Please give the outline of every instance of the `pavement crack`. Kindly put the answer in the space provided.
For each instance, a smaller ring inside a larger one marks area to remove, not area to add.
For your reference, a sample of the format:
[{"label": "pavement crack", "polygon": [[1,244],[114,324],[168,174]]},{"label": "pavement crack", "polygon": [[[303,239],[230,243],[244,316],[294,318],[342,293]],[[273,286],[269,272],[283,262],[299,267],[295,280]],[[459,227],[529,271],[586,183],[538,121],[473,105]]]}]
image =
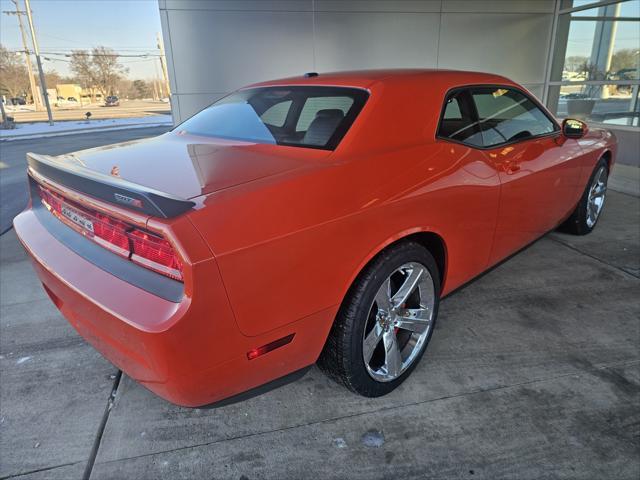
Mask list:
[{"label": "pavement crack", "polygon": [[[121,458],[114,459],[101,462],[99,464],[107,464],[138,459],[209,446],[231,441],[271,434],[312,426],[331,423],[336,421],[360,417],[362,416],[380,413],[396,409],[402,409],[415,406],[472,395],[494,392],[522,386],[551,381],[572,376],[580,376],[580,372],[572,371],[574,372],[565,373],[548,377],[525,381],[507,385],[469,391],[401,405],[386,406],[376,409],[360,412],[347,415],[323,419],[306,423],[298,424],[276,429],[257,432],[214,440],[210,442],[203,442],[191,445]],[[593,366],[596,370],[605,369],[610,365]],[[636,363],[636,360],[628,363]]]},{"label": "pavement crack", "polygon": [[122,371],[118,370],[114,380],[113,386],[111,391],[100,423],[96,435],[82,478],[84,480],[88,480],[92,473],[95,462],[101,442],[107,422],[114,404],[117,392],[122,376]]},{"label": "pavement crack", "polygon": [[630,193],[624,191],[618,190],[614,188],[609,188],[617,194],[625,195],[634,199],[638,198],[638,196],[636,194]]},{"label": "pavement crack", "polygon": [[0,477],[0,480],[5,480],[22,477],[28,475],[32,475],[38,473],[45,472],[60,468],[77,464],[79,462],[72,462],[41,468],[9,475]]},{"label": "pavement crack", "polygon": [[625,270],[625,268],[617,266],[606,261],[594,255],[585,252],[575,247],[556,238],[551,236],[547,236],[548,239],[554,242],[564,246],[569,249],[595,260],[603,264],[613,268],[626,275],[630,276],[635,279],[640,278],[640,276]]}]

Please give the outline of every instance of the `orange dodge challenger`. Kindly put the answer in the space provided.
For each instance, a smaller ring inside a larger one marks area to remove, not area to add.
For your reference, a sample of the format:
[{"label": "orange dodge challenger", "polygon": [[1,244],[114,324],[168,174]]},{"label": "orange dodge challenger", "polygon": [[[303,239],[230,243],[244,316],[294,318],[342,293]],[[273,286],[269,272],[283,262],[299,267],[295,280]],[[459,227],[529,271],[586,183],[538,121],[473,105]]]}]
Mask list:
[{"label": "orange dodge challenger", "polygon": [[559,123],[526,89],[501,76],[480,73],[430,70],[392,70],[313,74],[252,85],[228,95],[162,136],[56,156],[27,154],[31,203],[13,222],[49,297],[80,334],[125,373],[168,401],[188,407],[209,404],[291,378],[314,363],[354,392],[371,397],[389,393],[407,378],[422,357],[434,328],[440,298],[556,227],[581,235],[593,230],[605,202],[607,179],[616,155],[616,138],[606,130],[590,129],[578,119]]}]

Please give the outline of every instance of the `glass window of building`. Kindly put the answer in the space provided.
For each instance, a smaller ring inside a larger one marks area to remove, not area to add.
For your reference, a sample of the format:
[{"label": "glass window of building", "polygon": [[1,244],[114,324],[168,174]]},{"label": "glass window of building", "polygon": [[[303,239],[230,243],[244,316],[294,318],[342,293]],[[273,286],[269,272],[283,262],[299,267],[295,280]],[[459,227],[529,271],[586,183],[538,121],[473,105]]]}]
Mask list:
[{"label": "glass window of building", "polygon": [[555,28],[555,43],[546,96],[549,108],[560,118],[570,117],[582,119],[593,123],[612,124],[638,128],[640,115],[638,93],[640,80],[640,0],[613,1],[573,0],[562,0]]}]

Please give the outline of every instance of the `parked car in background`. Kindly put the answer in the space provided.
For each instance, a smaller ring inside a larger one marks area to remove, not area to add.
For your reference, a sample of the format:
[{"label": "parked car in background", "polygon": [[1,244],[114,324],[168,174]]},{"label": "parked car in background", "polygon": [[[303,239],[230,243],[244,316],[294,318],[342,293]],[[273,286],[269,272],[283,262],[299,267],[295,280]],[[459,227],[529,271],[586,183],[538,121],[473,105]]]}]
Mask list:
[{"label": "parked car in background", "polygon": [[26,99],[23,97],[12,97],[14,98],[10,98],[8,103],[11,105],[17,106],[22,105],[26,105]]},{"label": "parked car in background", "polygon": [[74,96],[73,98],[72,96],[67,98],[67,101],[70,102],[78,103],[78,101]]},{"label": "parked car in background", "polygon": [[215,402],[284,377],[290,377],[316,363],[333,378],[358,394],[373,397],[391,392],[406,379],[422,357],[432,335],[441,298],[556,227],[581,236],[594,229],[605,203],[607,180],[616,156],[616,137],[577,120],[558,121],[525,88],[502,76],[458,71],[401,70],[306,75],[257,84],[235,91],[162,136],[56,156],[28,153],[31,204],[14,221],[15,231],[30,255],[47,294],[79,333],[120,369],[160,396],[179,405],[196,406]]},{"label": "parked car in background", "polygon": [[68,97],[72,99],[73,100],[68,100],[68,99],[62,96],[58,96],[57,95],[56,100],[54,105],[57,107],[74,107],[79,105],[79,102],[73,97]]},{"label": "parked car in background", "polygon": [[119,106],[119,98],[116,96],[107,96],[105,102],[105,106]]}]

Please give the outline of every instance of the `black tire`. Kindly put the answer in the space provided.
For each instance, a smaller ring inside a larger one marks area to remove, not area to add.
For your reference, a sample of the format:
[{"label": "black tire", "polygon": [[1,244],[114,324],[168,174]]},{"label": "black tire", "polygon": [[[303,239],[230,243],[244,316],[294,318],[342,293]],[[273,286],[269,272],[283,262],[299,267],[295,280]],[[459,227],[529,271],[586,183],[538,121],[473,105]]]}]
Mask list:
[{"label": "black tire", "polygon": [[[331,378],[354,392],[367,397],[375,397],[385,395],[399,386],[410,374],[419,362],[429,342],[434,329],[438,311],[440,291],[440,274],[433,256],[422,246],[416,242],[407,241],[392,246],[377,256],[360,274],[350,289],[342,304],[317,365]],[[433,281],[434,300],[431,327],[421,348],[413,361],[399,377],[389,381],[377,381],[368,373],[363,356],[363,337],[374,298],[383,282],[403,265],[410,262],[418,263],[427,268]]]},{"label": "black tire", "polygon": [[589,196],[596,177],[603,167],[608,178],[609,171],[607,163],[605,159],[601,158],[596,165],[588,181],[584,191],[575,209],[570,216],[559,228],[560,231],[576,235],[586,235],[592,232],[602,214],[602,210],[604,207],[604,200],[606,197],[606,178],[605,181],[605,194],[603,197],[603,203],[602,208],[599,213],[594,222],[590,224],[588,220],[588,210]]}]

